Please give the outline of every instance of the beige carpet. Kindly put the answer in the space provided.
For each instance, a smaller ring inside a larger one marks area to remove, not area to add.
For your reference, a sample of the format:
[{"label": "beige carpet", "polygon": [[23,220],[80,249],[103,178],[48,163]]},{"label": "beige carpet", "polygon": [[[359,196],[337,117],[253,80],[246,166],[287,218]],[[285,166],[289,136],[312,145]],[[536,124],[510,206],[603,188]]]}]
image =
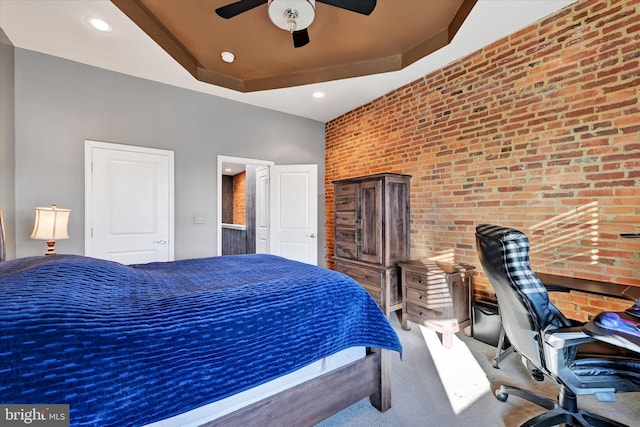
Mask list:
[{"label": "beige carpet", "polygon": [[[324,427],[392,426],[397,427],[444,427],[467,426],[482,427],[517,426],[543,410],[539,407],[512,395],[504,404],[494,397],[493,392],[502,383],[533,389],[552,398],[557,395],[559,387],[550,379],[540,382],[533,381],[518,356],[513,354],[503,361],[498,370],[492,367],[495,348],[459,333],[451,349],[443,348],[438,334],[411,323],[411,331],[402,330],[396,316],[392,315],[391,321],[403,344],[403,358],[392,356],[392,408],[383,414],[372,408],[367,399],[363,400],[318,425]],[[617,403],[601,403],[591,396],[579,396],[579,406],[634,427],[640,427],[640,393],[617,394]]]}]

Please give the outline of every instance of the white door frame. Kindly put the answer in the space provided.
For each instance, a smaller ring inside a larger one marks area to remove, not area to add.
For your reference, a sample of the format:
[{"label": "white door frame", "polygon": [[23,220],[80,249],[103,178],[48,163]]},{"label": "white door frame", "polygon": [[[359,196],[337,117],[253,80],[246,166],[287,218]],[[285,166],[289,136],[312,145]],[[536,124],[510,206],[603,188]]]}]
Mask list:
[{"label": "white door frame", "polygon": [[169,223],[168,250],[169,260],[174,260],[174,252],[175,248],[174,241],[174,161],[173,151],[145,147],[89,140],[85,140],[85,208],[85,255],[92,256],[92,229],[94,213],[93,212],[92,161],[94,148],[100,149],[113,150],[162,155],[168,156],[169,166],[169,181],[168,185],[169,189],[168,201],[169,207]]},{"label": "white door frame", "polygon": [[223,174],[222,163],[232,163],[250,165],[265,165],[269,167],[276,163],[273,161],[262,160],[219,155],[217,155],[217,221],[216,219],[217,227],[217,242],[216,255],[222,255],[222,178]]},{"label": "white door frame", "polygon": [[256,167],[256,190],[255,194],[256,198],[255,202],[256,218],[255,224],[256,239],[255,237],[256,253],[270,253],[270,206],[270,168],[265,166]]}]

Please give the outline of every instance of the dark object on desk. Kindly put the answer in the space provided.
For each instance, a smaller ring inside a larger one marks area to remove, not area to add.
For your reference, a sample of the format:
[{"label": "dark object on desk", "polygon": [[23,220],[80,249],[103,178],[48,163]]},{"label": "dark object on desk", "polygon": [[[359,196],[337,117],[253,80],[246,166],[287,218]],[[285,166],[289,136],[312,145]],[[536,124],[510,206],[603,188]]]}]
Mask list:
[{"label": "dark object on desk", "polygon": [[634,337],[640,340],[640,325],[638,320],[629,318],[626,316],[621,316],[620,314],[611,312],[605,312],[598,314],[594,320],[594,324],[602,328],[610,330],[614,332]]},{"label": "dark object on desk", "polygon": [[640,233],[621,233],[620,236],[624,238],[640,238]]},{"label": "dark object on desk", "polygon": [[640,319],[634,316],[624,313],[602,312],[595,319],[584,326],[583,331],[597,340],[605,342],[640,353]]},{"label": "dark object on desk", "polygon": [[560,384],[559,402],[520,388],[503,385],[496,391],[497,400],[505,401],[512,394],[530,401],[548,410],[522,424],[528,426],[549,426],[564,423],[576,426],[607,425],[621,425],[599,415],[589,413],[577,407],[577,395],[593,394],[600,400],[612,401],[616,392],[640,391],[640,354],[596,340],[582,331],[582,326],[576,326],[568,319],[550,302],[547,290],[529,265],[529,242],[525,234],[517,230],[493,225],[484,224],[476,226],[476,239],[478,255],[482,266],[497,296],[502,323],[507,336],[515,350],[531,365]]}]

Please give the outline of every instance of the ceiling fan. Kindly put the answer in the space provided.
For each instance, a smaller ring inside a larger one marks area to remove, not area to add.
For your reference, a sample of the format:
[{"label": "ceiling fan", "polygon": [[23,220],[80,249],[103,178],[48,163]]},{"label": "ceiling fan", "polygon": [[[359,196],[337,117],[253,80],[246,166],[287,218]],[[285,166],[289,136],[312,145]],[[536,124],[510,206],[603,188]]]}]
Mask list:
[{"label": "ceiling fan", "polygon": [[[310,41],[307,29],[314,19],[315,13],[315,6],[316,0],[241,0],[216,9],[215,11],[221,18],[229,19],[268,2],[268,12],[270,20],[278,27],[288,31],[292,34],[294,47],[296,48],[304,46]],[[366,15],[371,14],[376,5],[376,0],[317,0],[317,2],[322,3],[343,9]]]}]

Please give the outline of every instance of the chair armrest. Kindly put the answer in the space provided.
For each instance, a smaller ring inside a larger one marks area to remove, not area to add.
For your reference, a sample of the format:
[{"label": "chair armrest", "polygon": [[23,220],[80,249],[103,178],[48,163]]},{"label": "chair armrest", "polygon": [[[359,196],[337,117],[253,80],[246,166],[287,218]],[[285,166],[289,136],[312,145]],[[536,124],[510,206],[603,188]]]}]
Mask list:
[{"label": "chair armrest", "polygon": [[543,348],[547,368],[554,378],[562,378],[563,383],[572,390],[575,394],[584,394],[583,387],[579,378],[569,368],[577,352],[576,346],[585,343],[595,341],[595,339],[584,332],[580,326],[562,328],[553,330],[544,334],[544,343]]},{"label": "chair armrest", "polygon": [[544,339],[546,344],[555,349],[561,349],[569,347],[573,347],[588,342],[594,341],[596,339],[582,331],[582,326],[574,326],[576,327],[571,327],[556,329],[549,333],[544,333]]}]

